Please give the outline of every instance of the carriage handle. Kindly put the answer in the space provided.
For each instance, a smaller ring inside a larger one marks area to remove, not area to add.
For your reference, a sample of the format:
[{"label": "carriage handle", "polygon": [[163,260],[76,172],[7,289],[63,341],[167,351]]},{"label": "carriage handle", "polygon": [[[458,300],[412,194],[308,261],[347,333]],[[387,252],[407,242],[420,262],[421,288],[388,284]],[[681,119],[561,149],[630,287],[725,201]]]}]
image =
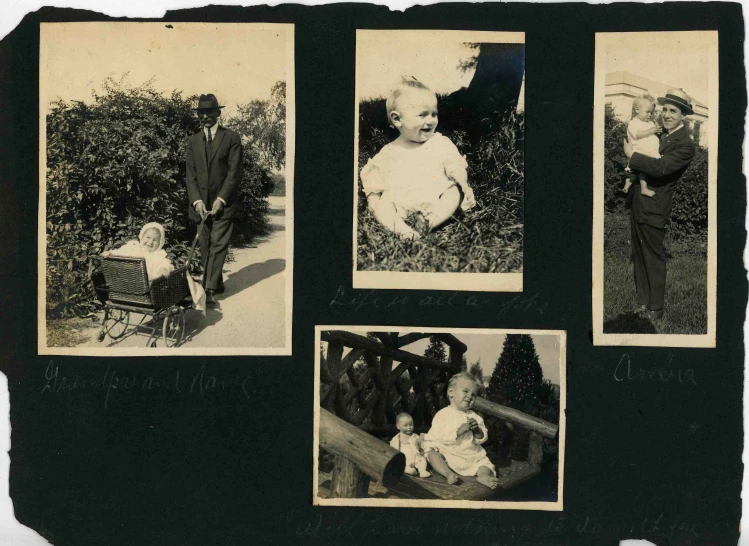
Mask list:
[{"label": "carriage handle", "polygon": [[203,215],[199,226],[196,232],[196,235],[192,244],[186,265],[188,266],[192,261],[193,255],[201,233],[204,226],[207,218],[211,213]]}]

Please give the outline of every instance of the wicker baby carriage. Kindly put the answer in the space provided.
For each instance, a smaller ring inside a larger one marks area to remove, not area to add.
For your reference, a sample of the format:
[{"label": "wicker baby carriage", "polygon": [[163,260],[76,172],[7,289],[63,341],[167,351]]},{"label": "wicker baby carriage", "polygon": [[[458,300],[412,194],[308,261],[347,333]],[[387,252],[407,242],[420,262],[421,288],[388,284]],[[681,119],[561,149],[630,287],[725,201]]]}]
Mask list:
[{"label": "wicker baby carriage", "polygon": [[[104,316],[98,338],[99,342],[103,341],[107,335],[114,341],[127,334],[148,334],[147,346],[156,347],[156,341],[160,333],[167,347],[177,347],[182,343],[185,333],[185,311],[193,306],[188,283],[188,267],[192,260],[200,232],[204,224],[203,220],[192,245],[186,264],[176,269],[168,275],[149,281],[144,258],[113,256],[99,256],[93,257],[100,265],[92,276],[92,282],[98,298],[104,305]],[[130,325],[131,314],[142,314],[141,322]]]}]

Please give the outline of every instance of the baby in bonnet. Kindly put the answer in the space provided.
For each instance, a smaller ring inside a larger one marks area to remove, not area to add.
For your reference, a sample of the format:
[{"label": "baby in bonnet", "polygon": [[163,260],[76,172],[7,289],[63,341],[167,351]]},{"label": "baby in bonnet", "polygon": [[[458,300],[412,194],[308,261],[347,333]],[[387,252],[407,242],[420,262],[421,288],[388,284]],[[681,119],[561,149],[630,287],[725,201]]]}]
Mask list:
[{"label": "baby in bonnet", "polygon": [[468,182],[466,161],[452,141],[436,131],[438,120],[436,94],[416,79],[405,79],[392,90],[386,102],[388,121],[401,133],[397,139],[383,147],[362,169],[360,175],[369,208],[379,223],[400,237],[417,239],[421,236],[404,221],[415,213],[417,227],[423,232],[430,232],[445,223],[459,207],[467,211],[475,205],[474,193]]},{"label": "baby in bonnet", "polygon": [[144,258],[147,270],[148,278],[151,283],[159,277],[163,276],[167,276],[175,269],[163,248],[165,236],[165,231],[162,225],[154,221],[143,226],[140,232],[138,241],[134,240],[129,241],[124,245],[117,249],[102,253],[102,257],[109,255],[127,257],[139,257]]}]

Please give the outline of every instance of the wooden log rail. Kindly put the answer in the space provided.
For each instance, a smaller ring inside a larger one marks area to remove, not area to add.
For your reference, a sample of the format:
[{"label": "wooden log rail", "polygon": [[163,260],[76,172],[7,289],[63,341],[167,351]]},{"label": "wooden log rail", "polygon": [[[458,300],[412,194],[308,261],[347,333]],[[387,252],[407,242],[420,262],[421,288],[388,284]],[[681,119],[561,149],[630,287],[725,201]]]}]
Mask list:
[{"label": "wooden log rail", "polygon": [[474,402],[472,409],[479,412],[490,415],[499,419],[512,423],[546,438],[553,439],[557,436],[559,427],[553,424],[511,408],[494,403],[479,397]]},{"label": "wooden log rail", "polygon": [[342,345],[356,349],[365,350],[369,350],[379,355],[390,357],[394,360],[402,363],[409,362],[420,365],[425,365],[432,368],[445,369],[452,369],[452,364],[448,362],[444,362],[434,359],[430,359],[401,350],[389,347],[363,336],[343,331],[325,331],[321,333],[321,339],[330,343],[338,343]]},{"label": "wooden log rail", "polygon": [[405,455],[367,433],[339,418],[324,409],[320,408],[319,431],[319,444],[321,448],[337,456],[331,481],[331,498],[355,498],[366,497],[370,478],[379,482],[385,487],[393,487],[404,473],[405,467]]}]

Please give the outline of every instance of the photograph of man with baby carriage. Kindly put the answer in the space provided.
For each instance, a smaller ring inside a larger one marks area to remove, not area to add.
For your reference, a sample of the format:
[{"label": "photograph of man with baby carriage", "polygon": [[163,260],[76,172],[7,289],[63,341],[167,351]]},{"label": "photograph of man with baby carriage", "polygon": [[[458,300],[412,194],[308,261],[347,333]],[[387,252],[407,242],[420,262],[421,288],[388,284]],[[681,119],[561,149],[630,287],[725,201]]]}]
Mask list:
[{"label": "photograph of man with baby carriage", "polygon": [[597,344],[630,344],[676,346],[715,346],[716,232],[715,228],[717,169],[717,32],[653,32],[649,33],[605,33],[596,35],[596,97],[594,239],[594,332]]},{"label": "photograph of man with baby carriage", "polygon": [[40,217],[40,287],[39,353],[115,355],[130,354],[290,354],[291,329],[293,141],[294,132],[293,25],[257,24],[57,23],[42,25],[40,64],[40,110],[42,118]]},{"label": "photograph of man with baby carriage", "polygon": [[524,141],[524,89],[525,53],[523,33],[410,30],[357,30],[353,286],[363,288],[404,288],[494,291],[521,291],[523,264]]},{"label": "photograph of man with baby carriage", "polygon": [[566,395],[565,364],[566,332],[545,330],[433,329],[427,331],[404,327],[316,326],[314,481],[314,504],[324,505],[480,508],[519,508],[541,510],[562,510]]}]

